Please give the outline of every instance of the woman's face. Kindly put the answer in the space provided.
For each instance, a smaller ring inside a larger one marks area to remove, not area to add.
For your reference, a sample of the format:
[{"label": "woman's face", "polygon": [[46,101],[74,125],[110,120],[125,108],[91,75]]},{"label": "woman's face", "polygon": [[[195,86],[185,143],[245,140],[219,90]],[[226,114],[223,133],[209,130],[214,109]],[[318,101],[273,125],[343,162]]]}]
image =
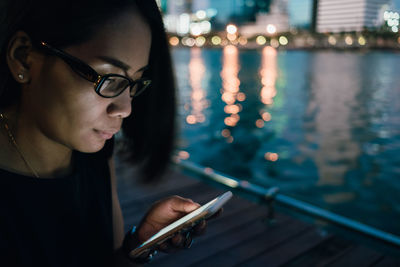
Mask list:
[{"label": "woman's face", "polygon": [[[53,56],[46,56],[37,52],[37,56],[42,62],[31,68],[31,80],[23,90],[22,106],[29,115],[29,119],[39,131],[48,140],[82,152],[96,152],[104,146],[106,140],[111,138],[121,127],[123,119],[131,114],[131,99],[128,88],[120,95],[114,98],[103,98],[95,92],[93,83],[89,82],[78,75],[60,58]],[[142,68],[148,65],[151,41],[151,35],[150,28],[141,16],[131,10],[127,12],[108,24],[91,40],[82,44],[65,48],[65,52],[84,61],[100,74],[114,73],[128,76],[134,80],[142,77]],[[127,66],[127,70],[116,66],[118,61]]]}]

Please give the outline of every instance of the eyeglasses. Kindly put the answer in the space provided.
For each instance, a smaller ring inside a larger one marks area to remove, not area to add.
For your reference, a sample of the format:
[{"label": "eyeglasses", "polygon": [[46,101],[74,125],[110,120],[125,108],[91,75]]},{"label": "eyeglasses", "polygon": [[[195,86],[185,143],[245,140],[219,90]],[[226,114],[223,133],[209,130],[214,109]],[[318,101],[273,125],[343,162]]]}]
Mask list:
[{"label": "eyeglasses", "polygon": [[119,96],[126,88],[130,88],[130,97],[136,97],[142,93],[151,84],[151,80],[143,78],[137,80],[133,80],[128,77],[122,75],[116,74],[109,74],[101,75],[96,72],[93,68],[79,59],[70,55],[63,51],[58,49],[51,46],[45,42],[40,42],[40,46],[52,54],[60,58],[71,67],[71,69],[83,78],[89,81],[94,83],[94,88],[96,93],[101,96],[107,98],[111,98]]}]

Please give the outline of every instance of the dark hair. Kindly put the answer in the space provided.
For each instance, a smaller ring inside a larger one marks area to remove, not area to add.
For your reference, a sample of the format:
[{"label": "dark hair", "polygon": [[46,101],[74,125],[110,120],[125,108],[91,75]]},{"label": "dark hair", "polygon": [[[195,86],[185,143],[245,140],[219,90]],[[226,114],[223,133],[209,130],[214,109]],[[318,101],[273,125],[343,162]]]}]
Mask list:
[{"label": "dark hair", "polygon": [[6,57],[8,42],[16,31],[21,30],[27,33],[33,41],[43,40],[56,47],[63,48],[82,43],[88,40],[109,21],[129,8],[135,8],[146,20],[150,26],[152,35],[152,41],[149,60],[149,69],[145,71],[144,75],[152,80],[152,86],[132,102],[132,115],[124,119],[123,126],[123,146],[126,157],[136,163],[147,181],[159,177],[168,165],[174,144],[173,140],[175,132],[175,88],[170,53],[161,15],[155,0],[79,0],[64,0],[60,1],[46,0],[2,0],[0,11],[0,35],[0,109],[16,102],[20,96],[20,89],[18,83],[13,79],[6,63]]}]

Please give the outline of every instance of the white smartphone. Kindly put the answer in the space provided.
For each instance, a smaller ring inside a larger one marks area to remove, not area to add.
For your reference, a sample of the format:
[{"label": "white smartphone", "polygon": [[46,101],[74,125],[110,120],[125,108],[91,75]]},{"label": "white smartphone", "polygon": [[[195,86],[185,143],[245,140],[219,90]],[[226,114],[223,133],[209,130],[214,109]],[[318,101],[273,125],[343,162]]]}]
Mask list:
[{"label": "white smartphone", "polygon": [[206,219],[210,217],[218,211],[233,195],[231,191],[228,191],[188,214],[162,229],[138,247],[131,251],[129,254],[132,257],[136,257],[160,244],[166,240],[170,238],[179,232],[183,232],[188,230],[197,224],[200,220]]}]

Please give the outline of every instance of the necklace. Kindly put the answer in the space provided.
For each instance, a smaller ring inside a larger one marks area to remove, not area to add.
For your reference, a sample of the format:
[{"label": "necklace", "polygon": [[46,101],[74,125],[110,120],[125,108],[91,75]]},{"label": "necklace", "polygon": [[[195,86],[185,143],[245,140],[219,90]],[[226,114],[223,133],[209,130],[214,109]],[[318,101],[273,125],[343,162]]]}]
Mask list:
[{"label": "necklace", "polygon": [[25,164],[26,166],[36,178],[39,178],[39,176],[37,173],[28,162],[25,158],[18,145],[7,123],[7,117],[0,112],[0,119],[7,133],[9,140],[16,150]]}]

